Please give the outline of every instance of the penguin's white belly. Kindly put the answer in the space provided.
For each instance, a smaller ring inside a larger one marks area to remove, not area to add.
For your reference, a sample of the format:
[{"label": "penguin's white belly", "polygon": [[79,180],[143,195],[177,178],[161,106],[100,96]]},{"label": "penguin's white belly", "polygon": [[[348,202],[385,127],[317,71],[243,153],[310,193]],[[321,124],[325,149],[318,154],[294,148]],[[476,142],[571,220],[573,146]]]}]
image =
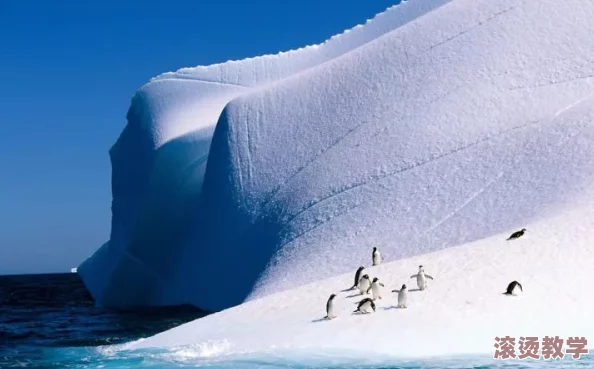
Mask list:
[{"label": "penguin's white belly", "polygon": [[407,296],[406,292],[401,291],[398,295],[398,306],[406,306],[407,302]]},{"label": "penguin's white belly", "polygon": [[362,305],[360,310],[365,313],[368,313],[373,311],[373,310],[370,303],[366,303]]},{"label": "penguin's white belly", "polygon": [[358,286],[360,292],[365,293],[366,293],[370,286],[368,281],[366,280],[361,280]]},{"label": "penguin's white belly", "polygon": [[426,279],[424,275],[420,274],[418,275],[417,276],[417,282],[418,288],[422,290],[425,289],[426,285]]},{"label": "penguin's white belly", "polygon": [[372,297],[374,300],[378,298],[380,295],[380,286],[377,284],[373,284],[372,287]]}]

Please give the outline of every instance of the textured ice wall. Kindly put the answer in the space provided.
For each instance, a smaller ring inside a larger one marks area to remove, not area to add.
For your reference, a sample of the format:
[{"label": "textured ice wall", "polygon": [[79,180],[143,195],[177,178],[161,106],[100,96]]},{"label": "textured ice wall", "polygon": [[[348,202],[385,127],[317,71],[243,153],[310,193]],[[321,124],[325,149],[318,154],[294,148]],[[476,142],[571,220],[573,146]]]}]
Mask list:
[{"label": "textured ice wall", "polygon": [[187,247],[179,264],[179,285],[191,277],[216,281],[212,283],[194,283],[190,286],[197,305],[215,310],[354,269],[369,262],[371,246],[379,245],[389,261],[464,243],[515,228],[553,211],[583,186],[583,177],[592,171],[588,158],[594,151],[588,142],[576,145],[576,136],[591,128],[589,119],[567,119],[569,113],[594,92],[594,65],[586,61],[594,50],[593,25],[586,14],[593,14],[594,5],[579,0],[555,5],[555,13],[543,2],[502,1],[498,2],[457,0],[326,64],[269,87],[238,97],[227,105],[216,127],[205,178],[200,222],[192,239],[209,247]]},{"label": "textured ice wall", "polygon": [[449,0],[407,2],[390,8],[365,24],[333,37],[322,44],[309,46],[297,50],[208,66],[202,66],[165,73],[154,78],[134,95],[127,117],[128,123],[110,151],[112,166],[112,227],[110,241],[82,264],[79,273],[99,304],[108,306],[167,305],[188,302],[182,285],[180,295],[173,293],[171,277],[176,268],[174,258],[185,245],[181,242],[193,226],[192,213],[197,209],[212,134],[219,115],[228,102],[241,94],[320,64],[374,39],[449,1]]}]

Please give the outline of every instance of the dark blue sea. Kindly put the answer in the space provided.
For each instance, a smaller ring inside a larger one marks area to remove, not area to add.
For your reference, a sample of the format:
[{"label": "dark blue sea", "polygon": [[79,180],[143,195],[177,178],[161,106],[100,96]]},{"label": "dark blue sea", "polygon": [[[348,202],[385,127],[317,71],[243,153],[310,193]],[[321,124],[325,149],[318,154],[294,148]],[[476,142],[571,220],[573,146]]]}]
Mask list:
[{"label": "dark blue sea", "polygon": [[192,320],[203,317],[204,313],[192,307],[182,307],[144,310],[140,311],[112,311],[96,308],[76,273],[68,274],[0,276],[0,369],[19,368],[49,369],[54,368],[157,368],[162,369],[185,368],[207,368],[211,369],[236,368],[245,369],[264,368],[268,369],[281,368],[301,369],[308,368],[354,368],[377,369],[400,368],[405,369],[452,368],[478,368],[482,369],[499,368],[594,368],[592,355],[576,360],[566,360],[554,362],[536,361],[497,361],[487,358],[432,359],[424,361],[386,362],[363,359],[352,359],[312,354],[290,359],[282,355],[266,356],[255,354],[249,357],[204,358],[194,354],[191,347],[162,350],[120,350],[118,345],[155,334]]}]

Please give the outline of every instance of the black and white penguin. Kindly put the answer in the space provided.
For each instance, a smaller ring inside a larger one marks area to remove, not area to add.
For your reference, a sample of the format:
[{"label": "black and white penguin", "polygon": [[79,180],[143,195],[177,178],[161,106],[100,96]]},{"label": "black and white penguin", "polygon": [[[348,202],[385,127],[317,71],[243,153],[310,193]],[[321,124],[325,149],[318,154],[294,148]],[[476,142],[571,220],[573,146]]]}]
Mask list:
[{"label": "black and white penguin", "polygon": [[429,275],[424,273],[424,267],[420,264],[419,269],[419,270],[417,274],[411,276],[410,278],[414,278],[416,277],[418,288],[421,290],[425,290],[427,286],[427,283],[426,279],[430,279],[433,280],[433,277]]},{"label": "black and white penguin", "polygon": [[372,298],[373,300],[380,299],[382,298],[380,292],[380,287],[384,287],[383,282],[382,284],[376,276],[373,280],[370,288],[372,293]]},{"label": "black and white penguin", "polygon": [[334,299],[336,296],[335,294],[331,294],[327,302],[326,306],[326,310],[327,314],[325,318],[329,320],[334,318],[336,317],[334,314]]},{"label": "black and white penguin", "polygon": [[374,313],[376,309],[375,304],[371,298],[365,298],[358,303],[358,306],[354,313],[359,312],[364,314],[372,312],[373,311]]},{"label": "black and white penguin", "polygon": [[398,290],[398,307],[401,308],[407,308],[407,286],[404,284],[403,284],[400,290],[399,292]]},{"label": "black and white penguin", "polygon": [[357,286],[361,278],[362,271],[365,269],[363,266],[360,266],[357,270],[354,279],[354,283],[352,287],[349,289],[353,289],[357,288]]},{"label": "black and white penguin", "polygon": [[524,234],[526,231],[526,229],[524,228],[519,231],[517,231],[510,235],[508,239],[506,240],[511,240],[519,238],[524,235]]},{"label": "black and white penguin", "polygon": [[371,281],[368,275],[366,274],[362,276],[357,285],[357,287],[359,290],[361,295],[366,294],[368,293],[371,286]]},{"label": "black and white penguin", "polygon": [[382,260],[381,254],[379,251],[377,247],[373,247],[372,256],[372,265],[375,266],[380,264]]},{"label": "black and white penguin", "polygon": [[503,294],[508,295],[517,295],[517,289],[519,286],[520,291],[524,292],[523,291],[522,285],[518,282],[516,281],[512,281],[508,286],[506,292]]}]

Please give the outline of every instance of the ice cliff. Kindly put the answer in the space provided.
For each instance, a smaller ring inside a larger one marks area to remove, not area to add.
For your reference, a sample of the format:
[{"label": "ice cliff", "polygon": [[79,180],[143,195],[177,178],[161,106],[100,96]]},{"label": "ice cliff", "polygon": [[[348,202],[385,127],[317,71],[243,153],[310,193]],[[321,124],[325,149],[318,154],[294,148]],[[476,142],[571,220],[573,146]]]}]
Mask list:
[{"label": "ice cliff", "polygon": [[365,24],[317,45],[285,53],[166,73],[145,84],[133,97],[126,126],[110,152],[112,164],[113,219],[110,240],[79,266],[78,272],[99,305],[117,307],[190,303],[211,312],[353,270],[368,260],[371,247],[378,244],[390,262],[480,240],[562,212],[566,205],[592,187],[594,65],[590,59],[594,52],[594,3],[588,0],[550,1],[414,0],[392,7]]}]

